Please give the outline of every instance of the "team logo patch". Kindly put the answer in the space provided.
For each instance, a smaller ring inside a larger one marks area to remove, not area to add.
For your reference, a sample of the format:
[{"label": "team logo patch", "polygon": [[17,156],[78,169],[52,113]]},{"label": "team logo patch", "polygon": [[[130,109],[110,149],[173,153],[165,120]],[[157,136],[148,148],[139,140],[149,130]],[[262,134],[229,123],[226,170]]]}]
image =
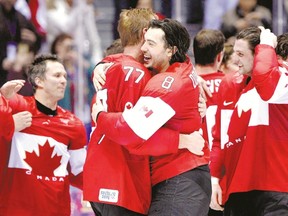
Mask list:
[{"label": "team logo patch", "polygon": [[155,98],[146,96],[146,97],[142,96],[137,102],[135,106],[131,109],[126,109],[123,113],[123,117],[129,126],[134,132],[136,134],[143,139],[147,140],[175,114],[175,112],[172,107],[164,101],[159,98]]}]

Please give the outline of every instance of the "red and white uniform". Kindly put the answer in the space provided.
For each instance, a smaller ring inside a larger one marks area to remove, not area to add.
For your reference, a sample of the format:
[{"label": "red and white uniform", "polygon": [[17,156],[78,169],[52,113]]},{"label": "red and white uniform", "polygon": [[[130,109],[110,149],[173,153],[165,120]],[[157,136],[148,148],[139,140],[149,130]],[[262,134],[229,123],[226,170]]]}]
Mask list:
[{"label": "red and white uniform", "polygon": [[207,97],[206,106],[207,108],[203,123],[202,122],[203,138],[208,141],[210,150],[212,147],[212,129],[215,124],[215,118],[217,107],[218,96],[217,96],[222,78],[224,77],[224,73],[218,71],[218,72],[211,73],[207,74],[199,74],[206,82],[209,89],[212,94],[212,97]]},{"label": "red and white uniform", "polygon": [[244,88],[232,114],[228,132],[229,139],[225,144],[224,153],[225,151],[224,161],[226,180],[225,186],[226,192],[224,203],[231,193],[238,192],[244,192],[254,190],[288,192],[288,162],[287,158],[288,150],[287,146],[288,142],[288,134],[287,130],[288,120],[287,116],[288,112],[288,101],[287,86],[288,82],[287,75],[287,71],[284,67],[279,68],[275,52],[273,48],[266,45],[258,45],[255,51],[254,68],[252,78],[248,85]]},{"label": "red and white uniform", "polygon": [[[104,122],[99,121],[95,130],[92,134],[89,144],[87,159],[84,168],[84,200],[121,206],[130,210],[144,214],[147,214],[151,200],[151,185],[149,161],[149,155],[143,156],[131,154],[117,139],[120,135],[124,137],[121,142],[128,143],[130,139],[130,135],[131,131],[125,130],[119,134],[117,129],[108,120]],[[104,59],[104,61],[113,61],[114,63],[107,72],[106,77],[106,81],[102,91],[97,92],[97,97],[99,97],[106,108],[108,112],[122,112],[126,109],[132,107],[140,97],[143,90],[148,81],[151,77],[151,72],[129,55],[117,54]],[[155,138],[150,140],[147,145],[156,149],[158,140],[163,139],[171,142],[174,146],[171,151],[177,151],[179,140],[179,132],[171,132],[163,128],[157,137],[160,139]],[[104,124],[109,124],[109,128],[105,128],[115,134],[116,138],[112,139],[101,131],[100,127],[105,127]],[[139,137],[141,143],[145,141]],[[168,153],[172,152],[168,149]]]},{"label": "red and white uniform", "polygon": [[[150,137],[157,129],[159,125],[159,121],[167,128],[188,134],[200,129],[201,125],[201,118],[198,110],[199,90],[193,65],[187,59],[187,63],[175,63],[168,68],[166,72],[155,75],[148,83],[145,88],[141,97],[133,109],[126,110],[121,117],[117,116],[113,118],[111,113],[100,113],[97,123],[100,130],[104,132],[107,136],[112,137],[116,134],[111,132],[111,128],[107,122],[107,115],[111,126],[119,132],[129,131],[129,140],[134,148],[140,137],[144,140],[148,139],[148,141],[155,138]],[[209,156],[209,150],[207,145],[205,149],[205,156],[201,157],[192,154],[187,150],[179,150],[174,153],[160,156],[157,151],[165,151],[171,147],[163,146],[158,144],[157,149],[151,146],[149,154],[153,155],[151,164],[152,172],[152,186],[166,179],[170,178],[204,164],[208,164]],[[149,151],[145,149],[145,143],[141,148],[137,147],[132,150],[138,154],[145,154]],[[118,141],[123,144],[122,138],[117,137]],[[158,140],[159,144],[163,140]]]},{"label": "red and white uniform", "polygon": [[82,177],[83,167],[86,155],[86,134],[84,125],[79,119],[69,112],[57,106],[57,115],[51,116],[44,114],[37,109],[34,97],[24,97],[17,94],[17,97],[8,102],[14,113],[26,110],[32,113],[32,125],[20,132],[15,132],[13,136],[7,172],[4,179],[3,196],[0,203],[0,215],[19,215],[23,216],[38,215],[70,215],[70,203],[69,184],[82,188],[83,181]]},{"label": "red and white uniform", "polygon": [[[159,98],[168,105],[175,111],[175,115],[166,122],[165,127],[175,130],[179,130],[179,132],[188,134],[200,129],[201,125],[201,118],[198,110],[199,92],[199,87],[197,81],[197,77],[193,66],[187,58],[187,62],[183,63],[174,63],[167,69],[165,73],[160,73],[152,78],[147,85],[143,93],[143,97],[148,97]],[[184,149],[180,150],[176,153],[162,156],[158,156],[152,157],[151,164],[152,185],[153,185],[202,165],[208,164],[209,158],[209,149],[207,145],[203,148],[204,156],[199,157]]]}]

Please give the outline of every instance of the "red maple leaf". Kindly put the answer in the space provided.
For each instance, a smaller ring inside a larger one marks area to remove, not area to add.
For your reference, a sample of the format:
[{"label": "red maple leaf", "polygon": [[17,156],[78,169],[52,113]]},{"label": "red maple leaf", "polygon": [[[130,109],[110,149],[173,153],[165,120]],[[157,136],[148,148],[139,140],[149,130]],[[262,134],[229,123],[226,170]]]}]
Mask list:
[{"label": "red maple leaf", "polygon": [[52,154],[55,147],[50,147],[48,140],[47,140],[43,146],[39,145],[39,157],[34,151],[30,153],[31,152],[26,152],[26,157],[25,161],[32,167],[32,172],[35,174],[45,176],[54,176],[54,170],[59,167],[61,159],[61,156],[55,155],[52,158]]}]

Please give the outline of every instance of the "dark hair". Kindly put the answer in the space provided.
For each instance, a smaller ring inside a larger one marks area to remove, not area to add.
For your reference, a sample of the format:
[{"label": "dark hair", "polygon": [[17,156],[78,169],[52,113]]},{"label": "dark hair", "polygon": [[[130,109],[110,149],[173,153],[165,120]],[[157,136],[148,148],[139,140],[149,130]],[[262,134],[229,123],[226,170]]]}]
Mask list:
[{"label": "dark hair", "polygon": [[37,86],[37,85],[35,81],[36,77],[38,77],[42,79],[45,79],[46,67],[47,61],[52,61],[62,63],[58,58],[56,55],[50,54],[43,54],[36,56],[34,60],[28,68],[27,72],[28,80],[31,84],[35,93]]},{"label": "dark hair", "polygon": [[193,42],[193,49],[195,61],[196,64],[205,65],[213,64],[217,55],[224,49],[225,38],[222,32],[218,30],[208,29],[202,29],[204,30],[199,31],[196,35]]},{"label": "dark hair", "polygon": [[185,61],[187,57],[186,55],[190,47],[190,43],[191,41],[190,36],[187,30],[179,21],[167,18],[163,20],[152,20],[150,23],[149,28],[158,28],[163,30],[165,34],[164,36],[164,40],[167,46],[172,48],[175,46],[177,49],[171,58],[170,63],[171,65],[175,62],[183,62]]},{"label": "dark hair", "polygon": [[224,56],[223,54],[222,64],[226,65],[227,63],[230,59],[233,53],[234,53],[233,46],[231,43],[227,42],[224,44]]},{"label": "dark hair", "polygon": [[278,36],[277,39],[277,45],[275,49],[277,55],[281,56],[283,60],[286,60],[288,55],[288,33],[284,33],[284,34]]},{"label": "dark hair", "polygon": [[253,27],[249,27],[244,29],[237,34],[236,37],[237,40],[242,39],[247,41],[249,45],[249,47],[253,54],[254,54],[255,48],[260,42],[260,37],[261,31],[258,27],[254,26]]},{"label": "dark hair", "polygon": [[62,42],[66,39],[69,38],[67,39],[72,39],[74,38],[70,35],[65,33],[62,33],[57,36],[56,37],[53,41],[51,46],[51,50],[50,50],[52,54],[57,54],[56,48],[58,44]]}]

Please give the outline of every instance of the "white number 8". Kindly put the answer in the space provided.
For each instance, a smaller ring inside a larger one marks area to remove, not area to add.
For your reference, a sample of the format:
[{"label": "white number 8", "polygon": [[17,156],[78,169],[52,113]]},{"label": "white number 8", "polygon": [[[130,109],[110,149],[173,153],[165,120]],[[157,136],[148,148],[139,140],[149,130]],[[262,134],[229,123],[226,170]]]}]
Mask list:
[{"label": "white number 8", "polygon": [[168,89],[169,89],[174,81],[174,78],[170,76],[167,76],[163,82],[162,85],[163,88]]}]

